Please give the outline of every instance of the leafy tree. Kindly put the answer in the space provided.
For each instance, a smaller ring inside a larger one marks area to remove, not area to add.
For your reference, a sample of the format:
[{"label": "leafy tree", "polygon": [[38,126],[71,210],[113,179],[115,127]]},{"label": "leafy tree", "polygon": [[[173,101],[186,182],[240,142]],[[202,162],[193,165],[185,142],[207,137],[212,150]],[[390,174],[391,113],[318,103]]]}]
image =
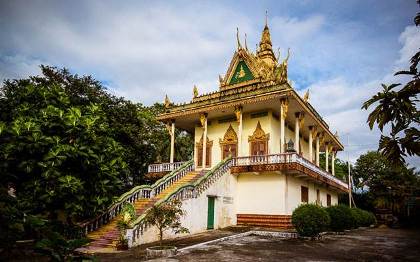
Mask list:
[{"label": "leafy tree", "polygon": [[[420,57],[420,50],[410,60],[411,65],[409,70],[400,71],[395,73],[395,75],[401,75],[413,78],[402,87],[401,84],[382,85],[383,90],[379,92],[363,104],[362,109],[366,110],[375,104],[376,106],[369,115],[367,121],[371,130],[376,124],[382,133],[379,143],[379,150],[395,167],[405,163],[404,156],[420,155],[420,132],[418,128],[420,121],[420,114],[418,105],[415,104],[419,102],[418,95],[420,91],[420,72],[418,68]],[[416,26],[420,26],[420,13],[418,13],[414,20]],[[390,135],[384,135],[384,127],[390,125]]]},{"label": "leafy tree", "polygon": [[[404,208],[406,199],[411,196],[418,195],[420,192],[420,174],[412,168],[409,168],[405,165],[396,167],[387,161],[385,157],[381,154],[379,152],[371,151],[359,157],[354,166],[353,177],[356,189],[360,194],[365,195],[362,199],[371,202],[371,206],[379,208],[388,208],[392,210],[394,214],[404,214]],[[370,206],[365,203],[361,204],[365,206]]]},{"label": "leafy tree", "polygon": [[163,234],[167,229],[172,229],[175,234],[182,233],[189,233],[188,229],[182,227],[180,221],[181,217],[185,215],[185,211],[181,208],[182,202],[178,200],[173,201],[153,206],[151,210],[147,213],[146,218],[146,222],[152,225],[156,226],[159,232],[159,242],[162,247]]}]

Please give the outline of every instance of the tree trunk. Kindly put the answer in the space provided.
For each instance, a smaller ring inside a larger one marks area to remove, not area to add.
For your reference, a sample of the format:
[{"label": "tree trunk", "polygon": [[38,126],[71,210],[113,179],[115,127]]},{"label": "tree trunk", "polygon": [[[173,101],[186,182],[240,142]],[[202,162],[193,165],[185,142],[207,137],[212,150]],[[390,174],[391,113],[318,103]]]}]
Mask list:
[{"label": "tree trunk", "polygon": [[159,242],[160,246],[162,246],[163,236],[163,230],[161,227],[159,230]]}]

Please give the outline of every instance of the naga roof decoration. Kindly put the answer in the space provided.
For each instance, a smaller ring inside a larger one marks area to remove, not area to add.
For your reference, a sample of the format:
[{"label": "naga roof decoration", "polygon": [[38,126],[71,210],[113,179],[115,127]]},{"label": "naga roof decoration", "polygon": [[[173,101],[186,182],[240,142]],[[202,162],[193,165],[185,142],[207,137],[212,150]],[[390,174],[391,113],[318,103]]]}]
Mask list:
[{"label": "naga roof decoration", "polygon": [[287,83],[287,63],[290,55],[289,51],[286,58],[279,64],[279,58],[275,57],[272,47],[271,38],[267,23],[264,28],[259,46],[255,54],[249,51],[247,47],[243,48],[238,37],[238,50],[235,52],[224,78],[220,76],[220,89],[223,90],[255,83],[267,82],[271,82],[274,84],[280,84]]}]

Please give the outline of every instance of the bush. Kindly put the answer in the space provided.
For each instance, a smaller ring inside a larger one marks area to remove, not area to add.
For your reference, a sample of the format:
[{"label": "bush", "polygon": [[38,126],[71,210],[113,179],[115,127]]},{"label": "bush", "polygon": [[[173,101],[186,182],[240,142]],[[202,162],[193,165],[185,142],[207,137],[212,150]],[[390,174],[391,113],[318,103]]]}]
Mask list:
[{"label": "bush", "polygon": [[352,208],[351,211],[353,218],[354,222],[353,224],[353,228],[361,227],[364,226],[364,227],[369,226],[373,224],[376,224],[376,219],[373,213],[357,208]]},{"label": "bush", "polygon": [[348,206],[342,205],[338,205],[334,206],[331,206],[327,208],[326,209],[330,217],[331,222],[330,223],[330,230],[340,232],[353,227],[353,217],[351,211],[351,210]]},{"label": "bush", "polygon": [[325,231],[328,227],[330,223],[330,218],[326,210],[319,206],[312,204],[304,204],[295,209],[292,215],[292,223],[300,236],[315,237],[321,232]]}]

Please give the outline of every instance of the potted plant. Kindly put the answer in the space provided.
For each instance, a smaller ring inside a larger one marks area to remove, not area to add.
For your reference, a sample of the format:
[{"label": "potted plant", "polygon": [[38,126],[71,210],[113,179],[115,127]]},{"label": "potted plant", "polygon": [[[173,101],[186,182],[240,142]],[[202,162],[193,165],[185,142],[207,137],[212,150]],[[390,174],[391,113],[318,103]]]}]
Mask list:
[{"label": "potted plant", "polygon": [[181,208],[182,204],[180,200],[175,200],[169,202],[158,205],[153,206],[146,216],[145,221],[150,224],[157,227],[158,231],[159,242],[159,246],[150,247],[146,249],[147,258],[163,257],[167,257],[176,254],[177,248],[174,246],[162,246],[163,234],[166,230],[171,229],[175,234],[184,233],[189,233],[188,229],[181,226],[181,222],[180,221],[181,217],[185,215],[185,211]]},{"label": "potted plant", "polygon": [[126,238],[126,234],[127,228],[128,228],[131,221],[134,220],[136,215],[134,207],[131,203],[125,203],[123,207],[121,216],[117,223],[117,226],[119,230],[120,235],[116,246],[117,250],[127,250],[128,248],[128,239]]}]

